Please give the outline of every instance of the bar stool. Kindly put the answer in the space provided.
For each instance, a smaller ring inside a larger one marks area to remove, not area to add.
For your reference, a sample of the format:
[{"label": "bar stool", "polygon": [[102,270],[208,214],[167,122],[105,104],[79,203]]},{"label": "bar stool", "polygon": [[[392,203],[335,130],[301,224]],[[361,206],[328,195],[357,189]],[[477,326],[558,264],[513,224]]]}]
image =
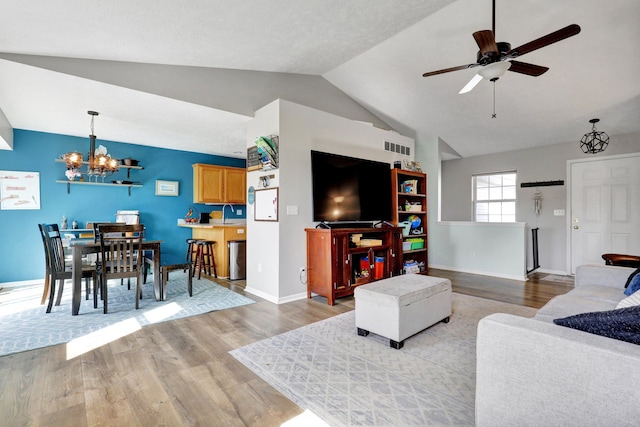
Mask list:
[{"label": "bar stool", "polygon": [[209,240],[196,240],[195,244],[196,248],[196,258],[194,262],[194,268],[192,273],[194,276],[197,269],[198,273],[198,279],[200,279],[202,270],[204,270],[205,274],[211,275],[211,267],[213,267],[214,277],[217,278],[217,272],[215,262],[215,256],[213,250],[213,245],[217,242]]},{"label": "bar stool", "polygon": [[[197,255],[196,251],[197,249],[195,245],[197,241],[198,240],[191,238],[187,238],[186,242],[188,246],[185,259],[187,263],[192,264],[192,270],[194,269],[195,265],[195,255]],[[187,272],[185,268],[183,272]]]}]

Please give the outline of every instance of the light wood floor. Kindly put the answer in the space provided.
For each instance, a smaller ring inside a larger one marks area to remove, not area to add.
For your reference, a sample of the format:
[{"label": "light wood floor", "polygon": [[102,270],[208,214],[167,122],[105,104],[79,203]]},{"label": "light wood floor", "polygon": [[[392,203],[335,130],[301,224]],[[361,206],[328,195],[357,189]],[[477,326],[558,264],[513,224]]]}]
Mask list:
[{"label": "light wood floor", "polygon": [[[302,409],[290,401],[230,356],[227,351],[354,309],[353,297],[339,299],[331,308],[322,297],[276,305],[247,294],[258,303],[250,305],[149,326],[109,344],[70,360],[66,360],[65,345],[61,345],[0,357],[0,426],[174,426],[191,425],[214,426],[278,426],[302,413]],[[430,275],[451,278],[455,292],[539,308],[554,296],[568,292],[573,286],[543,280],[535,273],[527,283],[432,269]],[[244,295],[242,287],[220,279],[219,283]]]}]

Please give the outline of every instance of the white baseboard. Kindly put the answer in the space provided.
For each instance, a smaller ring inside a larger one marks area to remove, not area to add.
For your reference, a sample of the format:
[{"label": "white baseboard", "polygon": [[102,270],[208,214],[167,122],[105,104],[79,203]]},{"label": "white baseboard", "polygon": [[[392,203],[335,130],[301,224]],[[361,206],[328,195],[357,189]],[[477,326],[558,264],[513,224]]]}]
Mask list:
[{"label": "white baseboard", "polygon": [[247,286],[244,290],[244,291],[259,297],[275,304],[278,304],[278,299],[272,295],[266,293],[260,290]]},{"label": "white baseboard", "polygon": [[449,266],[443,266],[439,265],[429,264],[429,268],[432,268],[458,272],[479,275],[507,279],[511,280],[524,281],[528,280],[527,276],[524,274],[520,276],[497,274],[490,272],[475,270],[453,268]]},{"label": "white baseboard", "polygon": [[44,279],[35,279],[31,280],[10,282],[8,282],[0,283],[0,287],[5,287],[9,288],[9,287],[13,288],[18,287],[24,287],[31,286],[40,285],[44,286]]},{"label": "white baseboard", "polygon": [[303,299],[306,299],[307,293],[305,292],[288,296],[283,298],[278,298],[264,292],[251,287],[247,286],[244,291],[266,300],[272,303],[277,304],[281,304]]},{"label": "white baseboard", "polygon": [[570,276],[571,274],[565,271],[556,270],[542,269],[538,268],[540,269],[535,270],[535,272],[540,273],[550,274],[557,275],[566,276]]}]

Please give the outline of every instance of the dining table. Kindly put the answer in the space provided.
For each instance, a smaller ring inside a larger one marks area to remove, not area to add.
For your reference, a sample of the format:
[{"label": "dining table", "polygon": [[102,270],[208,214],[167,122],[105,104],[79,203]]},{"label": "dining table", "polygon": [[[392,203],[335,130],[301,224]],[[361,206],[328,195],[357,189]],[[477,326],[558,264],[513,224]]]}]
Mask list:
[{"label": "dining table", "polygon": [[[100,243],[92,240],[78,239],[74,239],[69,242],[72,254],[72,315],[78,315],[81,301],[82,285],[82,259],[85,254],[94,254],[100,252]],[[161,248],[162,240],[142,240],[142,251],[149,251],[153,252],[152,259],[154,294],[156,300],[160,301],[164,299],[164,294],[162,291],[162,284],[160,268]]]}]

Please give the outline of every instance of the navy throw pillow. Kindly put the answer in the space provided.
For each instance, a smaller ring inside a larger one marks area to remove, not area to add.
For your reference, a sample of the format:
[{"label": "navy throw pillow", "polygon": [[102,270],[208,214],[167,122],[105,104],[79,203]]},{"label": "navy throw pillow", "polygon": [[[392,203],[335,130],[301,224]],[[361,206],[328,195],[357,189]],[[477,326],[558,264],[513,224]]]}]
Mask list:
[{"label": "navy throw pillow", "polygon": [[632,295],[632,294],[640,289],[640,274],[638,274],[633,277],[629,283],[628,287],[625,289],[624,294],[628,296]]},{"label": "navy throw pillow", "polygon": [[584,313],[560,319],[554,319],[555,324],[603,336],[636,344],[640,344],[640,306],[634,306],[613,310],[596,312]]}]

